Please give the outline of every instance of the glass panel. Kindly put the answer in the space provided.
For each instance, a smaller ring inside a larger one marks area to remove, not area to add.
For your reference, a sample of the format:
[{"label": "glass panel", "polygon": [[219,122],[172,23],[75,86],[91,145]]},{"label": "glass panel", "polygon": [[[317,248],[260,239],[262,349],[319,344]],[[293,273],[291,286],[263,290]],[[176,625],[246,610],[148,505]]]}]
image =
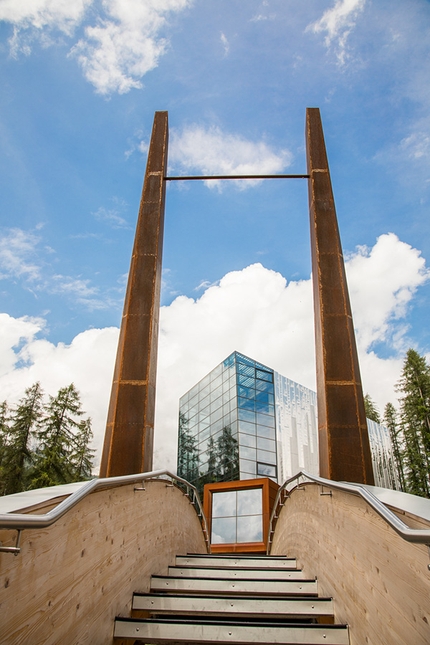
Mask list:
[{"label": "glass panel", "polygon": [[264,414],[260,413],[257,413],[257,422],[258,424],[274,428],[275,426],[275,421],[274,416]]},{"label": "glass panel", "polygon": [[238,400],[238,407],[254,411],[255,408],[255,404],[254,400],[252,400],[245,398],[239,397]]},{"label": "glass panel", "polygon": [[255,377],[255,368],[252,366],[241,364],[243,363],[238,363],[238,372],[245,375]]},{"label": "glass panel", "polygon": [[236,515],[236,491],[227,491],[225,492],[216,492],[212,494],[212,518],[221,517],[232,517]]},{"label": "glass panel", "polygon": [[255,413],[251,411],[244,409],[239,409],[238,412],[238,419],[242,421],[255,422]]},{"label": "glass panel", "polygon": [[241,490],[237,490],[237,515],[239,516],[262,515],[262,487],[253,489]]},{"label": "glass panel", "polygon": [[256,398],[259,401],[263,403],[273,405],[274,403],[274,395],[271,393],[267,391],[257,391]]},{"label": "glass panel", "polygon": [[206,386],[200,389],[199,396],[199,401],[201,401],[209,394],[210,390],[209,385],[206,385]]},{"label": "glass panel", "polygon": [[238,395],[246,398],[251,399],[255,398],[255,389],[253,388],[246,387],[242,386],[238,386]]},{"label": "glass panel", "polygon": [[252,435],[240,433],[239,436],[239,444],[242,446],[247,446],[255,448],[256,446],[256,437]]},{"label": "glass panel", "polygon": [[272,464],[276,464],[276,454],[272,452],[270,452],[263,450],[258,450],[257,453],[257,457],[258,461],[267,462],[265,463]]},{"label": "glass panel", "polygon": [[268,450],[272,452],[276,452],[276,445],[275,441],[260,437],[258,437],[257,440],[257,447],[264,450]]},{"label": "glass panel", "polygon": [[253,479],[257,476],[255,474],[242,471],[240,471],[240,480],[248,480]]},{"label": "glass panel", "polygon": [[210,407],[212,412],[222,406],[222,397],[216,397],[211,403]]},{"label": "glass panel", "polygon": [[273,382],[273,373],[260,370],[257,370],[256,373],[257,378],[263,380],[270,382]]},{"label": "glass panel", "polygon": [[236,541],[236,517],[229,517],[227,518],[220,518],[212,520],[211,542],[214,544],[235,543]]},{"label": "glass panel", "polygon": [[271,439],[275,439],[275,432],[274,428],[270,428],[266,426],[263,426],[257,425],[257,435],[263,437]]},{"label": "glass panel", "polygon": [[256,462],[252,460],[240,459],[240,471],[248,472],[249,473],[255,475],[256,473]]},{"label": "glass panel", "polygon": [[260,380],[256,380],[255,382],[255,386],[257,390],[264,391],[268,391],[273,393],[273,385],[272,383]]},{"label": "glass panel", "polygon": [[239,431],[242,432],[249,434],[255,435],[256,429],[255,423],[248,422],[241,420],[239,426]]},{"label": "glass panel", "polygon": [[269,404],[262,401],[257,400],[255,403],[255,408],[257,412],[268,414],[273,414],[274,412],[274,406]]},{"label": "glass panel", "polygon": [[218,420],[222,417],[222,407],[216,410],[210,415],[211,423],[212,424]]},{"label": "glass panel", "polygon": [[276,467],[271,465],[258,463],[257,466],[257,471],[258,475],[271,477],[272,478],[276,478]]},{"label": "glass panel", "polygon": [[240,449],[240,457],[246,459],[256,460],[256,452],[255,448],[244,446],[242,445]]},{"label": "glass panel", "polygon": [[245,375],[239,374],[238,373],[237,381],[239,385],[243,385],[247,387],[251,387],[255,386],[255,379]]},{"label": "glass panel", "polygon": [[237,353],[236,355],[237,357],[237,361],[240,365],[240,363],[247,365],[253,366],[255,365],[255,361],[241,354]]},{"label": "glass panel", "polygon": [[220,419],[219,419],[211,424],[211,426],[210,430],[212,435],[214,435],[219,432],[222,429],[223,425],[223,421],[221,417]]},{"label": "glass panel", "polygon": [[262,515],[255,515],[253,516],[245,516],[237,518],[237,543],[250,542],[262,542],[263,539],[262,534]]}]

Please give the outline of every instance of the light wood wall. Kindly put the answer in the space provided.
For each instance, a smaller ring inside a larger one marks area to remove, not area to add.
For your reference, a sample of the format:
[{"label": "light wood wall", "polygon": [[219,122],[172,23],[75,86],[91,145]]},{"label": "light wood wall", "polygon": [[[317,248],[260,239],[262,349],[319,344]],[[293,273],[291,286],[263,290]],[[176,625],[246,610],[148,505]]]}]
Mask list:
[{"label": "light wood wall", "polygon": [[[188,552],[205,553],[206,549],[200,523],[193,507],[179,489],[168,486],[162,481],[145,482],[145,492],[134,492],[134,484],[96,492],[86,498],[55,524],[45,530],[27,530],[23,532],[21,542],[22,551],[18,556],[0,553],[0,644],[11,645],[104,645],[111,644],[115,615],[129,616],[133,591],[149,591],[150,574],[167,574],[167,567],[174,563],[174,555]],[[16,532],[1,530],[0,540],[3,544],[12,546]],[[46,510],[39,507],[36,513],[42,513]]]},{"label": "light wood wall", "polygon": [[[298,563],[309,577],[317,576],[320,595],[333,597],[336,621],[350,624],[350,645],[430,645],[430,558],[427,546],[408,543],[395,533],[388,524],[359,497],[333,489],[332,496],[320,495],[321,487],[315,484],[306,484],[304,492],[294,491],[282,509],[275,529],[272,554],[284,554],[297,557]],[[413,520],[402,514],[402,520],[413,528],[429,528],[429,523],[422,520]]]}]

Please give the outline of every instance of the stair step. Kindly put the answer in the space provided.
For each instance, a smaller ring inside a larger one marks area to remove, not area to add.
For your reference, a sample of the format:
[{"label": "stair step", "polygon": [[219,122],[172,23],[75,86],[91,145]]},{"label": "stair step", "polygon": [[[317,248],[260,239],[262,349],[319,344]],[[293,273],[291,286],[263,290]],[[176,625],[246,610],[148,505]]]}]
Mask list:
[{"label": "stair step", "polygon": [[236,616],[234,617],[260,616],[262,621],[268,618],[290,617],[288,618],[333,617],[333,603],[331,598],[313,598],[291,597],[280,599],[264,597],[247,596],[243,597],[229,596],[198,596],[155,594],[134,594],[132,609],[150,612],[154,614],[192,614],[196,616]]},{"label": "stair step", "polygon": [[287,558],[283,556],[263,556],[225,555],[206,555],[192,554],[194,555],[180,556],[176,556],[176,566],[182,566],[213,567],[218,568],[223,567],[252,568],[271,569],[269,568],[284,569],[295,569],[297,565],[295,558]]},{"label": "stair step", "polygon": [[174,577],[188,577],[230,579],[276,579],[280,580],[291,579],[304,579],[305,576],[301,570],[259,569],[237,569],[224,567],[220,569],[212,567],[182,567],[172,566],[168,568],[168,575]]},{"label": "stair step", "polygon": [[231,594],[231,593],[264,595],[271,594],[304,595],[317,595],[317,581],[308,579],[284,580],[269,580],[265,579],[253,580],[231,580],[219,578],[184,578],[168,576],[152,576],[151,581],[151,591],[203,593],[216,593]]},{"label": "stair step", "polygon": [[330,645],[349,645],[348,627],[339,625],[328,625],[281,623],[272,624],[268,622],[250,623],[237,621],[221,622],[199,622],[193,619],[189,620],[150,619],[144,620],[136,619],[116,618],[115,623],[114,638],[136,639],[145,643],[157,644],[172,643],[234,643],[244,645],[251,643],[258,643],[262,645],[282,644],[307,645],[319,644]]}]

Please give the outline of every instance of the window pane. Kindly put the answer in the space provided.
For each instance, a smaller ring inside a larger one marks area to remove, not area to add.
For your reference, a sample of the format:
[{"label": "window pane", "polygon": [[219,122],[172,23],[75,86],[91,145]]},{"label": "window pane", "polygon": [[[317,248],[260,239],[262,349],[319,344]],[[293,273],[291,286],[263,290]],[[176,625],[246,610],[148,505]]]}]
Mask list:
[{"label": "window pane", "polygon": [[255,423],[248,422],[244,421],[241,420],[239,426],[239,431],[242,432],[249,434],[255,435],[256,430]]},{"label": "window pane", "polygon": [[276,464],[276,454],[272,452],[270,452],[263,450],[258,450],[257,453],[257,457],[258,461],[264,462],[270,464]]},{"label": "window pane", "polygon": [[275,439],[275,432],[274,428],[270,428],[266,426],[263,426],[257,425],[257,435],[263,437],[271,439]]},{"label": "window pane", "polygon": [[238,376],[237,381],[239,385],[242,385],[248,387],[254,387],[255,385],[255,379],[250,377],[246,375],[238,374]]},{"label": "window pane", "polygon": [[255,413],[251,411],[244,409],[239,409],[238,412],[238,416],[239,420],[241,420],[251,422],[255,422]]},{"label": "window pane", "polygon": [[236,537],[236,520],[235,516],[230,518],[221,518],[212,520],[211,542],[214,544],[233,543],[237,542]]},{"label": "window pane", "polygon": [[257,488],[253,489],[241,490],[237,491],[237,516],[250,515],[262,515],[262,488]]},{"label": "window pane", "polygon": [[237,543],[250,542],[262,542],[263,539],[262,534],[262,515],[255,515],[253,516],[245,516],[237,518]]},{"label": "window pane", "polygon": [[240,457],[244,459],[256,460],[256,452],[255,448],[244,446],[242,445],[240,449]]},{"label": "window pane", "polygon": [[239,397],[238,400],[238,407],[254,411],[255,407],[255,403],[254,400],[249,399],[241,397]]},{"label": "window pane", "polygon": [[261,380],[256,380],[255,382],[255,386],[257,390],[262,391],[266,391],[274,393],[273,392],[273,383]]},{"label": "window pane", "polygon": [[271,477],[272,478],[276,478],[276,467],[271,465],[258,463],[257,465],[257,469],[258,475]]},{"label": "window pane", "polygon": [[247,472],[254,475],[256,474],[256,462],[252,460],[240,459],[240,471]]},{"label": "window pane", "polygon": [[246,387],[242,386],[238,386],[238,392],[239,396],[251,399],[255,398],[255,389],[253,388]]},{"label": "window pane", "polygon": [[256,446],[256,439],[255,435],[243,434],[245,433],[240,433],[239,436],[239,444],[242,446],[247,446],[255,448]]},{"label": "window pane", "polygon": [[260,413],[257,413],[257,422],[258,424],[274,428],[275,426],[275,421],[274,416],[264,414]]},{"label": "window pane", "polygon": [[257,370],[256,373],[257,378],[263,380],[270,382],[273,382],[273,373],[268,372],[260,370]]},{"label": "window pane", "polygon": [[232,517],[236,515],[236,491],[227,491],[225,492],[217,492],[212,494],[212,517]]},{"label": "window pane", "polygon": [[275,441],[261,437],[257,437],[257,447],[263,450],[268,450],[272,452],[276,452],[276,445]]},{"label": "window pane", "polygon": [[245,365],[239,362],[238,367],[238,372],[245,375],[254,377],[255,375],[255,369],[254,367],[249,365]]}]

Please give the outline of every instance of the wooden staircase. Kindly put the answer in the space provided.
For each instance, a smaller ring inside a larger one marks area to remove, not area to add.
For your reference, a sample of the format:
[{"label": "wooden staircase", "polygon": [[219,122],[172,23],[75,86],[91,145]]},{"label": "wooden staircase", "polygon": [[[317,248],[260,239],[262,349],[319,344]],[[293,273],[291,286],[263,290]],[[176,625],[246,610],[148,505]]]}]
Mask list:
[{"label": "wooden staircase", "polygon": [[115,618],[114,642],[142,644],[229,643],[245,645],[249,643],[311,645],[315,644],[334,645],[349,645],[348,626],[334,624],[333,603],[332,598],[319,598],[317,580],[305,578],[302,571],[296,568],[296,560],[280,556],[230,555],[198,555],[176,556],[176,566],[169,567],[168,576],[151,576],[151,593],[134,593],[131,618]]}]

